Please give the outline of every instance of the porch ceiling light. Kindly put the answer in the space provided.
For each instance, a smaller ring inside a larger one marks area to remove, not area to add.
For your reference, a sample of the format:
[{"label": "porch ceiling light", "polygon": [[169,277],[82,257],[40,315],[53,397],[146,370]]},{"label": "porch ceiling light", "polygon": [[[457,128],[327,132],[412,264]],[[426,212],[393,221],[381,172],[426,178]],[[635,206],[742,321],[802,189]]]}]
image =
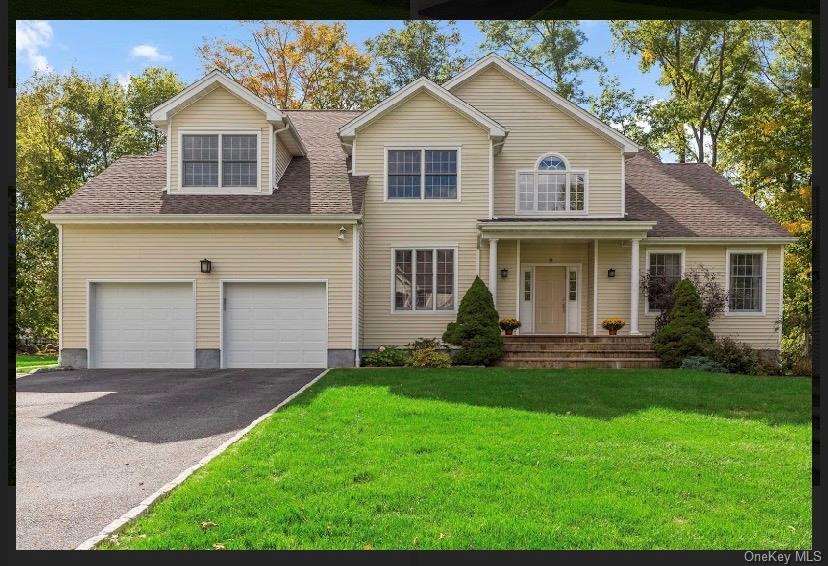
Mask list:
[{"label": "porch ceiling light", "polygon": [[613,268],[609,268],[607,274],[609,278],[614,278],[616,273],[616,270]]},{"label": "porch ceiling light", "polygon": [[206,274],[211,272],[212,266],[212,262],[209,260],[205,258],[200,261],[200,269],[201,273],[205,273]]},{"label": "porch ceiling light", "polygon": [[504,268],[500,270],[500,274],[501,278],[505,278],[504,279],[508,277],[508,269]]}]

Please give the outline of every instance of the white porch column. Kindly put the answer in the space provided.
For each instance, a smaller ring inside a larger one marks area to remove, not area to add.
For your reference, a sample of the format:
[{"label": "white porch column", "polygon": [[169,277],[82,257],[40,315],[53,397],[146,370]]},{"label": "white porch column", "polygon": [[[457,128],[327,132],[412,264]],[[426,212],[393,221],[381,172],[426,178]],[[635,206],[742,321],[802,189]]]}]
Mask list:
[{"label": "white porch column", "polygon": [[498,239],[489,239],[489,278],[488,285],[494,301],[495,307],[497,307],[497,249]]},{"label": "white porch column", "polygon": [[630,325],[630,335],[640,335],[638,322],[639,309],[639,239],[631,239],[631,293],[630,298],[631,302]]}]

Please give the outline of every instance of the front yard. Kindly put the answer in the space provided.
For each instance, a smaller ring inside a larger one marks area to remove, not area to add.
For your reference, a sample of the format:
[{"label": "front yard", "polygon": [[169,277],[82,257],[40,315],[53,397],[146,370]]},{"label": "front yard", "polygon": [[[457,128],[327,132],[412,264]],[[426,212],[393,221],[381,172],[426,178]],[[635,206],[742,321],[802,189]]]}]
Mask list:
[{"label": "front yard", "polygon": [[335,370],[196,474],[143,517],[105,544],[105,548],[164,549],[258,548],[311,549],[636,549],[807,548],[811,546],[811,383],[807,378],[756,377],[663,370],[532,370],[455,368],[444,370],[386,369]]},{"label": "front yard", "polygon": [[57,366],[58,361],[57,356],[51,355],[30,355],[16,354],[16,373],[29,373],[37,369]]}]

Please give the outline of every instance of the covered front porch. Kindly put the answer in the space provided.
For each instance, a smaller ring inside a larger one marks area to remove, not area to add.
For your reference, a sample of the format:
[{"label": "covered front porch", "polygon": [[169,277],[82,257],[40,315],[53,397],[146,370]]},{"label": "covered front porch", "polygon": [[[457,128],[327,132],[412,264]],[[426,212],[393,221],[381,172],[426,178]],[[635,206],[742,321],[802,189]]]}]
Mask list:
[{"label": "covered front porch", "polygon": [[639,336],[640,271],[639,244],[655,223],[623,220],[550,219],[546,220],[502,220],[480,221],[478,225],[480,237],[480,274],[486,280],[495,300],[495,305],[501,318],[515,317],[523,323],[516,335],[583,336],[605,336],[608,332],[599,326],[603,319],[615,317],[624,319],[627,325],[619,331],[619,335]]}]

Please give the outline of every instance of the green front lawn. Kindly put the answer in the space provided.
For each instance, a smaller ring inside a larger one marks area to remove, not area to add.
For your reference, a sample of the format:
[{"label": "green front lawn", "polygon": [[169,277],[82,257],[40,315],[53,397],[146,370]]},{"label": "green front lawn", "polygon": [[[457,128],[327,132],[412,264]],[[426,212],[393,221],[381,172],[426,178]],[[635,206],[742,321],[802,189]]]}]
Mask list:
[{"label": "green front lawn", "polygon": [[629,549],[810,548],[811,542],[810,379],[758,377],[661,370],[532,370],[455,368],[446,370],[386,369],[336,370],[255,429],[248,436],[198,472],[105,547],[145,549],[277,548],[294,549]]},{"label": "green front lawn", "polygon": [[43,355],[16,355],[16,373],[28,373],[36,369],[56,366],[58,362],[57,356]]}]

